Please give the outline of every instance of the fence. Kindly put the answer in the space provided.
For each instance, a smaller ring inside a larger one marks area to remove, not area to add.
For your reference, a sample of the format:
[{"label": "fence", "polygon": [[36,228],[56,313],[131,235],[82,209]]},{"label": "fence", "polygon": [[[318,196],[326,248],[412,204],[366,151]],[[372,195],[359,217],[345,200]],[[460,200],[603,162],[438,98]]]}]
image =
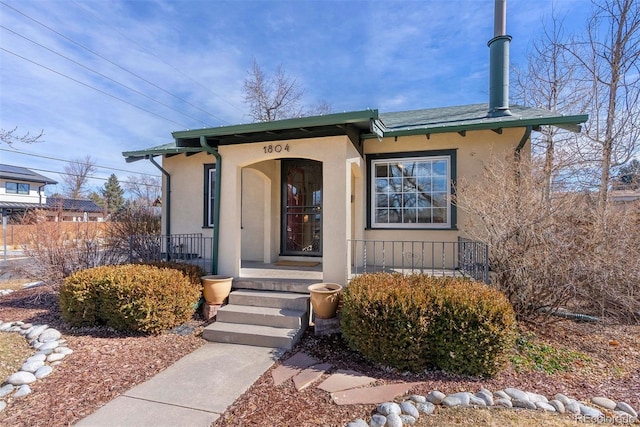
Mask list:
[{"label": "fence", "polygon": [[471,277],[489,284],[489,270],[488,247],[485,243],[459,238],[457,242],[396,241],[370,240],[349,240],[349,263],[350,269],[348,277],[352,277],[359,274],[383,271],[404,273],[420,273],[434,275]]},{"label": "fence", "polygon": [[143,235],[131,236],[129,242],[129,262],[160,261],[183,261],[198,265],[206,271],[211,272],[211,266],[213,237],[205,237],[199,234],[154,235]]}]

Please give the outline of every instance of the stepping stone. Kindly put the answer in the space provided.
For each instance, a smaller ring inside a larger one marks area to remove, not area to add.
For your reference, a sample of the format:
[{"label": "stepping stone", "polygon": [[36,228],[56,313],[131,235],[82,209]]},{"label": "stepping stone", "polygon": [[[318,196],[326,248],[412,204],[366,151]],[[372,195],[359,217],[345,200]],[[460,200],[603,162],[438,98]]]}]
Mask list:
[{"label": "stepping stone", "polygon": [[330,393],[361,387],[376,381],[376,379],[371,377],[366,376],[356,371],[350,370],[339,370],[320,384],[320,385],[317,387]]},{"label": "stepping stone", "polygon": [[412,388],[421,383],[403,383],[386,385],[368,388],[361,388],[348,390],[332,393],[331,396],[334,403],[338,405],[361,404],[377,404],[394,400],[397,396],[405,394]]},{"label": "stepping stone", "polygon": [[318,363],[318,360],[302,352],[298,352],[285,361],[279,366],[272,371],[272,377],[275,386],[282,384],[290,378],[300,373],[301,370]]},{"label": "stepping stone", "polygon": [[323,375],[327,371],[334,365],[327,363],[320,364],[314,365],[304,370],[297,375],[293,377],[293,381],[295,386],[298,391],[300,391],[306,388]]}]

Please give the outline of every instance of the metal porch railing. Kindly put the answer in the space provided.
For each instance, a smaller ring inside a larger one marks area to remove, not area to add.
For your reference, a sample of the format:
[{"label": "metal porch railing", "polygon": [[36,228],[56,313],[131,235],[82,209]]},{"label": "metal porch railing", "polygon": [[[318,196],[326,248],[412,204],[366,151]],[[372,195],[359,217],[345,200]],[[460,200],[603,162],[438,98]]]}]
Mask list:
[{"label": "metal porch railing", "polygon": [[198,265],[210,274],[211,266],[213,238],[203,236],[197,232],[196,234],[154,235],[141,235],[131,236],[129,242],[129,262],[166,261],[177,261],[186,262]]},{"label": "metal porch railing", "polygon": [[398,272],[404,274],[419,273],[433,275],[470,277],[489,284],[489,268],[488,247],[486,243],[459,238],[457,242],[403,241],[371,240],[348,240],[349,263],[350,269],[348,276],[350,278],[360,274],[383,271],[390,272]]}]

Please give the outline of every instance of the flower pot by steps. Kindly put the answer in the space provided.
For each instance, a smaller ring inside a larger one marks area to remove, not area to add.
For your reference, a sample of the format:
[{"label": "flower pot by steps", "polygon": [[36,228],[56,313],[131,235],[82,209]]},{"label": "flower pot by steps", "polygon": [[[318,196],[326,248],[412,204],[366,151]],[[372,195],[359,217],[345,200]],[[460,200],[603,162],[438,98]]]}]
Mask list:
[{"label": "flower pot by steps", "polygon": [[209,305],[222,305],[228,296],[231,290],[233,278],[228,276],[218,275],[210,275],[206,276],[202,276],[201,280],[203,287],[204,298]]},{"label": "flower pot by steps", "polygon": [[313,311],[316,317],[322,319],[329,319],[335,317],[336,315],[342,289],[341,285],[333,283],[318,283],[309,286],[310,298]]}]

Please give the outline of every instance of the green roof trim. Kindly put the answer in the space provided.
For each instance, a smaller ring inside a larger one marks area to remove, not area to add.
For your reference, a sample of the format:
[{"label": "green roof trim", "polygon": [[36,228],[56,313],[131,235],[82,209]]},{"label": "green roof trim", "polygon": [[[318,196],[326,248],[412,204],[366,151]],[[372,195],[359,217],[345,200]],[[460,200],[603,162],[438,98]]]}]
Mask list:
[{"label": "green roof trim", "polygon": [[196,138],[201,136],[214,137],[252,133],[280,131],[284,130],[349,124],[366,122],[378,119],[378,110],[373,110],[366,110],[296,118],[286,119],[274,121],[234,125],[172,132],[172,135],[176,140]]},{"label": "green roof trim", "polygon": [[202,148],[188,147],[177,147],[175,142],[171,142],[166,144],[141,150],[123,152],[122,154],[127,162],[132,162],[150,157],[158,156],[182,154],[183,153],[196,153],[204,150]]},{"label": "green roof trim", "polygon": [[[454,132],[533,126],[552,125],[576,132],[580,132],[580,124],[587,121],[589,115],[564,115],[537,108],[514,106],[510,106],[511,116],[488,117],[488,104],[475,104],[469,105],[380,114],[380,126],[383,132],[383,136],[402,136]],[[380,137],[379,132],[362,136],[368,138]]]}]

